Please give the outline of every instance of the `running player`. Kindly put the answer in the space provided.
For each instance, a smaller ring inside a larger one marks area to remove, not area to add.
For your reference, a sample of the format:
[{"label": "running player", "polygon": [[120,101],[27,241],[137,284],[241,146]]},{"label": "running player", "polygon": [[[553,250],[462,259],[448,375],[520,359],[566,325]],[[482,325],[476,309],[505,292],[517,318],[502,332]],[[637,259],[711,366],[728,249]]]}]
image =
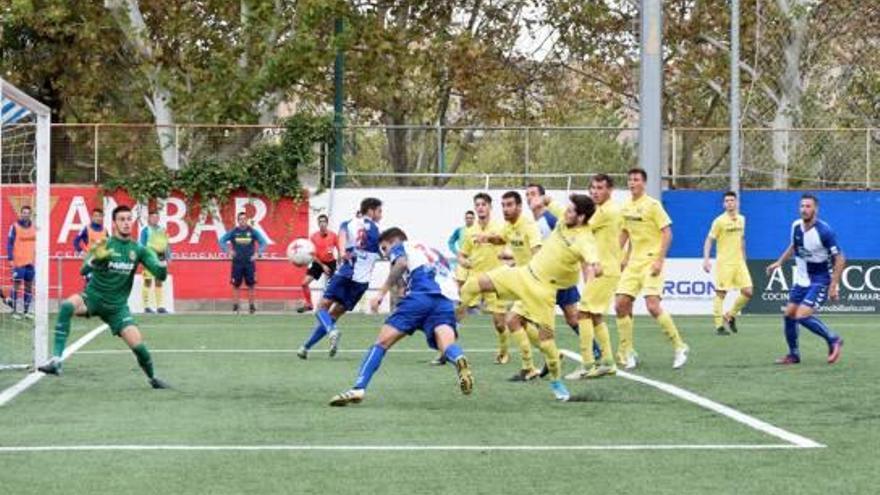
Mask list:
[{"label": "running player", "polygon": [[341,225],[340,244],[346,245],[341,266],[328,283],[316,313],[318,323],[310,336],[296,354],[302,359],[307,359],[309,350],[325,336],[329,334],[329,356],[334,357],[337,353],[340,334],[336,327],[336,323],[345,313],[354,309],[368,288],[375,263],[380,258],[378,222],[382,219],[382,202],[375,198],[366,198],[360,203],[359,216],[345,222]]},{"label": "running player", "polygon": [[462,297],[473,297],[479,293],[497,293],[500,298],[515,300],[512,311],[521,316],[526,323],[524,328],[533,344],[540,348],[546,360],[551,380],[551,387],[557,400],[566,401],[571,397],[561,378],[560,354],[555,342],[555,320],[554,307],[556,292],[561,288],[571,287],[577,283],[582,271],[587,271],[589,276],[601,276],[601,270],[596,252],[595,241],[587,223],[595,212],[595,206],[590,198],[584,195],[572,195],[568,206],[553,232],[544,242],[542,247],[526,266],[514,267],[503,266],[480,276],[477,280],[471,279],[462,287]]},{"label": "running player", "polygon": [[318,217],[318,231],[312,234],[310,239],[315,249],[315,255],[301,286],[305,304],[298,309],[298,313],[313,310],[311,295],[310,284],[324,276],[329,280],[336,271],[338,248],[338,235],[328,229],[329,219],[327,215],[321,213]]},{"label": "running player", "polygon": [[648,311],[655,318],[670,341],[674,350],[673,369],[681,368],[687,361],[689,348],[684,342],[671,316],[662,309],[663,272],[666,256],[672,240],[671,220],[660,202],[645,193],[647,174],[643,169],[635,168],[628,171],[628,186],[632,197],[623,205],[624,227],[623,242],[629,240],[629,248],[624,254],[624,267],[617,290],[616,310],[619,339],[619,361],[627,370],[634,369],[638,363],[638,356],[634,348],[632,307],[634,300],[643,293]]},{"label": "running player", "polygon": [[[12,278],[13,283],[10,301],[12,309],[12,317],[19,320],[22,316],[33,318],[29,310],[32,299],[35,270],[34,266],[35,254],[36,230],[31,220],[32,209],[26,205],[21,208],[18,219],[11,227],[8,235],[7,246],[8,259],[13,267]],[[17,312],[18,293],[21,287],[23,294],[23,305],[21,313]]]},{"label": "running player", "polygon": [[233,312],[239,315],[240,301],[240,289],[243,281],[248,289],[249,313],[253,315],[256,311],[255,302],[256,268],[256,259],[261,256],[267,247],[267,241],[260,231],[249,225],[246,213],[242,211],[237,214],[237,223],[236,227],[228,231],[220,238],[219,243],[224,254],[229,254],[229,243],[233,248],[233,253],[231,269],[231,284],[233,288],[233,295],[234,301]]},{"label": "running player", "polygon": [[[716,242],[716,275],[715,279],[716,293],[713,303],[714,326],[718,335],[730,335],[724,324],[726,323],[732,333],[737,333],[736,317],[752,296],[752,282],[746,262],[745,249],[745,218],[740,212],[736,192],[730,191],[724,194],[723,203],[725,211],[714,220],[704,243],[703,254],[703,268],[706,273],[711,273],[710,255],[713,242]],[[739,295],[729,313],[723,313],[725,295],[731,290],[739,290]]]},{"label": "running player", "polygon": [[[597,174],[591,181],[590,192],[593,200],[597,206],[596,211],[590,220],[589,225],[595,237],[603,276],[588,281],[584,288],[582,297],[579,304],[579,341],[583,367],[567,375],[565,379],[597,378],[606,375],[616,374],[617,370],[614,362],[608,327],[604,320],[604,315],[610,307],[620,278],[622,253],[620,241],[623,224],[623,219],[620,209],[612,202],[613,181],[611,177],[605,174]],[[599,364],[595,362],[594,346],[598,343],[601,352]]]},{"label": "running player", "polygon": [[[171,259],[171,249],[166,230],[159,225],[159,212],[154,209],[148,212],[148,225],[140,231],[139,244],[153,250],[159,260],[169,264]],[[150,304],[150,293],[154,291],[157,309],[154,311],[161,314],[168,313],[163,303],[163,281],[158,280],[149,270],[145,269],[142,272],[143,280],[142,295],[145,314],[154,312]]]},{"label": "running player", "polygon": [[158,260],[154,252],[140,245],[131,238],[133,216],[129,207],[122,204],[113,210],[112,217],[114,235],[107,240],[99,240],[92,243],[81,270],[82,275],[92,273],[91,278],[84,292],[70,296],[61,304],[55,330],[53,356],[50,361],[37,369],[43,373],[59,375],[62,369],[62,356],[70,329],[70,320],[74,315],[87,317],[97,316],[108,325],[113,335],[122,338],[135,355],[138,363],[147,377],[151,386],[156,389],[168,388],[167,384],[155,376],[151,356],[143,340],[137,324],[131,315],[127,302],[139,263],[155,275],[158,280],[164,280],[167,274],[165,262]]},{"label": "running player", "polygon": [[385,296],[396,281],[403,281],[407,292],[381,329],[375,343],[366,352],[353,387],[349,390],[333,397],[330,406],[342,406],[361,402],[364,398],[366,389],[388,350],[407,335],[411,335],[417,330],[424,332],[429,347],[441,351],[448,361],[455,364],[461,391],[466,395],[472,393],[473,379],[468,361],[457,341],[455,303],[458,299],[458,289],[449,270],[449,265],[439,252],[408,240],[406,235],[400,228],[390,228],[382,233],[379,239],[381,251],[389,258],[391,265],[389,276],[379,293],[370,302],[371,309],[376,312]]},{"label": "running player", "polygon": [[[474,196],[474,208],[477,219],[476,223],[467,230],[465,239],[458,256],[459,265],[469,271],[467,280],[476,280],[484,273],[503,265],[500,256],[504,242],[502,236],[504,225],[491,219],[492,198],[486,193],[482,192]],[[494,293],[484,294],[475,293],[470,297],[462,297],[457,312],[458,321],[462,320],[470,307],[476,307],[482,299],[484,310],[492,314],[493,324],[498,338],[498,350],[495,357],[495,364],[505,364],[509,362],[508,342],[509,332],[506,327],[507,303],[498,299]]]},{"label": "running player", "polygon": [[778,269],[794,254],[796,265],[795,282],[790,292],[789,301],[784,311],[784,331],[789,350],[787,355],[777,360],[776,364],[787,365],[798,364],[801,360],[798,344],[798,323],[825,340],[828,346],[827,364],[834,364],[840,357],[843,343],[843,339],[835,333],[823,322],[813,315],[828,297],[836,301],[839,297],[839,285],[845,265],[845,258],[838,245],[835,233],[829,225],[818,218],[818,199],[813,194],[804,194],[800,202],[800,219],[793,223],[791,231],[791,243],[778,260],[767,267],[768,275]]}]

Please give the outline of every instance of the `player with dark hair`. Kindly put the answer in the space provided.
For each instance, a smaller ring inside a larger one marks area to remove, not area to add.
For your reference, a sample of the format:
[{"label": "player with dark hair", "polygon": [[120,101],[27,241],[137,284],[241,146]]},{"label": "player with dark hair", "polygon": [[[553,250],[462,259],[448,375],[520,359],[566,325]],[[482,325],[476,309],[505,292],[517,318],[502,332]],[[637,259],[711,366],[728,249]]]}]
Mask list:
[{"label": "player with dark hair", "polygon": [[249,225],[247,215],[244,211],[237,213],[237,226],[227,232],[218,240],[223,253],[229,255],[229,244],[233,245],[233,251],[231,273],[231,284],[233,288],[233,295],[234,301],[233,312],[238,314],[240,306],[240,289],[243,281],[248,289],[249,312],[253,315],[256,311],[255,302],[256,268],[256,259],[261,256],[267,247],[267,241],[260,231]]},{"label": "player with dark hair", "polygon": [[328,279],[336,272],[338,248],[338,238],[337,234],[329,230],[329,217],[325,214],[320,214],[317,219],[319,229],[309,237],[315,249],[315,255],[303,281],[301,287],[305,304],[296,311],[300,313],[313,310],[311,295],[310,284],[325,275]]},{"label": "player with dark hair", "polygon": [[[468,281],[477,279],[484,273],[503,265],[499,256],[503,249],[503,224],[491,219],[492,199],[486,192],[479,192],[473,199],[477,220],[466,232],[466,236],[458,256],[459,265],[468,271]],[[491,313],[494,327],[498,341],[498,350],[495,357],[495,364],[506,364],[510,360],[508,349],[509,332],[506,327],[507,302],[498,299],[497,295],[493,293],[482,294],[474,293],[469,297],[461,297],[461,302],[456,312],[460,322],[469,308],[476,307],[483,301],[485,311]]]},{"label": "player with dark hair", "polygon": [[[737,333],[736,317],[752,296],[752,280],[746,263],[745,246],[745,235],[746,219],[740,212],[736,192],[730,191],[723,195],[723,206],[725,211],[714,220],[704,243],[703,254],[703,268],[706,273],[711,273],[710,255],[713,241],[716,245],[715,297],[713,303],[714,326],[718,335],[730,335],[724,324],[726,323],[732,333]],[[739,294],[729,312],[725,314],[723,310],[725,295],[732,290],[738,290]]]},{"label": "player with dark hair", "polygon": [[476,280],[470,279],[462,288],[462,298],[471,298],[480,293],[495,293],[501,298],[515,301],[511,311],[520,316],[525,323],[523,329],[514,331],[526,331],[532,343],[540,349],[548,366],[552,390],[557,400],[566,401],[571,397],[561,379],[560,353],[555,341],[555,311],[556,294],[559,289],[576,286],[583,269],[592,277],[601,275],[594,238],[587,224],[596,210],[592,200],[584,195],[572,195],[563,216],[550,236],[545,239],[543,245],[526,266],[511,267],[503,266],[482,275]]},{"label": "player with dark hair", "polygon": [[784,314],[784,331],[789,350],[787,355],[777,360],[776,364],[787,365],[799,364],[801,360],[798,343],[798,323],[825,340],[828,346],[827,364],[834,364],[840,357],[843,343],[843,339],[835,333],[823,322],[814,315],[826,298],[839,299],[839,285],[846,261],[837,241],[836,235],[829,225],[818,218],[818,199],[813,195],[808,193],[803,195],[800,201],[800,218],[792,224],[789,246],[777,261],[767,267],[768,275],[782,267],[785,262],[794,255],[796,266],[795,279]]},{"label": "player with dark hair", "polygon": [[[8,259],[12,266],[12,280],[13,284],[9,303],[12,308],[12,317],[17,319],[23,316],[33,318],[29,310],[33,295],[33,285],[35,274],[35,263],[36,230],[31,219],[32,209],[26,205],[21,208],[18,219],[10,228],[7,241],[7,249]],[[17,312],[18,291],[23,285],[23,305],[21,313]]]},{"label": "player with dark hair", "polygon": [[379,293],[370,302],[371,309],[376,312],[384,297],[395,283],[402,280],[406,286],[406,294],[382,327],[375,343],[366,352],[353,387],[349,390],[333,397],[329,405],[340,406],[361,402],[364,398],[366,389],[388,350],[407,335],[411,335],[417,330],[424,332],[429,347],[440,351],[456,368],[460,389],[464,395],[472,393],[473,379],[468,361],[457,341],[455,303],[458,298],[458,291],[447,262],[438,251],[408,240],[406,235],[400,228],[391,228],[382,233],[378,241],[382,252],[389,258],[391,265],[389,276]]},{"label": "player with dark hair", "polygon": [[647,173],[642,168],[633,168],[628,173],[628,186],[632,197],[623,205],[624,229],[621,244],[628,242],[628,249],[624,252],[623,271],[617,288],[616,309],[619,338],[619,363],[628,370],[633,369],[638,365],[638,355],[635,350],[633,340],[633,302],[640,294],[644,295],[647,310],[656,320],[674,348],[673,368],[678,369],[687,363],[689,348],[683,340],[671,316],[662,309],[661,302],[664,280],[663,275],[666,256],[672,241],[671,220],[660,202],[645,193]]},{"label": "player with dark hair", "polygon": [[127,302],[139,263],[153,273],[158,280],[164,280],[167,274],[165,262],[159,260],[153,251],[138,244],[131,235],[134,220],[129,206],[122,205],[115,208],[112,214],[113,234],[108,240],[97,240],[91,244],[80,273],[92,275],[85,290],[81,293],[69,297],[61,304],[55,329],[53,355],[50,361],[37,369],[43,373],[59,375],[62,369],[62,356],[70,329],[70,321],[74,315],[87,317],[96,316],[108,325],[113,335],[122,338],[135,355],[139,365],[147,377],[151,386],[156,389],[168,388],[167,384],[155,376],[151,356],[144,342],[136,322],[131,315]]},{"label": "player with dark hair", "polygon": [[309,350],[325,336],[329,336],[329,356],[334,357],[337,353],[340,334],[335,325],[345,313],[354,309],[368,288],[374,267],[380,256],[378,223],[382,217],[382,201],[376,198],[364,198],[361,203],[357,216],[341,224],[340,244],[344,244],[344,250],[338,271],[331,277],[315,314],[318,322],[312,333],[296,354],[302,359],[307,359]]}]

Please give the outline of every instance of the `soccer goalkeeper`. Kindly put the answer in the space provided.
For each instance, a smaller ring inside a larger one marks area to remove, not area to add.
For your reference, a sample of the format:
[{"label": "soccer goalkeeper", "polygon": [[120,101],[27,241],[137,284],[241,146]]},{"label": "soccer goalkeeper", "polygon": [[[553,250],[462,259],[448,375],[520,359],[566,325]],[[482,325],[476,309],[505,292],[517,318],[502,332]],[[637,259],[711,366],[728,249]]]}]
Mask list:
[{"label": "soccer goalkeeper", "polygon": [[166,279],[167,271],[165,261],[159,261],[154,251],[138,244],[131,236],[133,216],[129,206],[121,205],[112,212],[113,234],[108,240],[91,244],[81,271],[83,275],[92,274],[84,293],[71,295],[61,304],[55,330],[53,356],[50,361],[38,368],[42,373],[60,375],[62,367],[62,355],[70,329],[71,316],[97,316],[110,327],[111,332],[125,341],[136,357],[138,363],[146,375],[151,386],[156,389],[170,388],[167,384],[154,375],[153,362],[136,323],[131,314],[127,303],[138,264],[142,264],[160,281]]}]

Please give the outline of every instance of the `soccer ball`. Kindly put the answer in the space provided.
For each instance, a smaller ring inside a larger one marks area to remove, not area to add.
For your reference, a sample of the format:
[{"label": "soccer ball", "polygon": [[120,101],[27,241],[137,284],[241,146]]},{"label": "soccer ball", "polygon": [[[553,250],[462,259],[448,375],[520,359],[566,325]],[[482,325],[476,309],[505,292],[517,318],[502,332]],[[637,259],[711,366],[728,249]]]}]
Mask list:
[{"label": "soccer ball", "polygon": [[290,262],[297,266],[303,267],[312,264],[314,252],[314,247],[311,241],[305,238],[298,238],[290,243],[287,248],[287,257]]}]

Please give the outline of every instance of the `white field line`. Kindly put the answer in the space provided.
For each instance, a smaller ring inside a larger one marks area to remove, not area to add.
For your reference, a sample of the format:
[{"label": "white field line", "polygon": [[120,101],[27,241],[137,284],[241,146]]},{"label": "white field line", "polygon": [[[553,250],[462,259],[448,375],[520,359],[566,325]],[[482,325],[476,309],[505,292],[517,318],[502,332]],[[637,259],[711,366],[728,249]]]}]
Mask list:
[{"label": "white field line", "polygon": [[[681,399],[695,404],[736,421],[756,430],[783,440],[798,448],[823,448],[827,446],[808,438],[788,431],[746,414],[730,407],[711,400],[674,385],[620,370],[616,376],[651,386]],[[560,351],[567,357],[582,363],[582,357],[577,353],[564,349]]]},{"label": "white field line", "polygon": [[61,452],[136,451],[200,451],[205,452],[228,451],[369,451],[402,452],[463,451],[483,452],[488,451],[525,451],[529,452],[542,451],[663,451],[686,450],[782,450],[800,448],[792,444],[683,444],[627,445],[448,445],[270,445],[136,445],[84,445],[0,446],[0,455],[7,453]]},{"label": "white field line", "polygon": [[[5,405],[22,393],[41,380],[46,375],[38,371],[34,371],[12,386],[0,392],[0,407]],[[102,324],[81,337],[76,341],[65,349],[62,356],[62,362],[69,357],[91,341],[108,328],[107,324]]]},{"label": "white field line", "polygon": [[[293,354],[298,351],[295,349],[156,349],[150,348],[150,354]],[[81,351],[78,355],[97,355],[130,354],[130,350],[110,349]],[[428,348],[422,349],[395,349],[390,350],[389,353],[423,353],[436,354],[438,352]],[[467,349],[466,354],[471,353],[492,353],[497,352],[497,349],[484,348],[486,349]],[[361,354],[365,353],[368,349],[339,349],[338,353],[348,353]],[[326,352],[326,350],[312,349],[310,353],[318,353]]]}]

